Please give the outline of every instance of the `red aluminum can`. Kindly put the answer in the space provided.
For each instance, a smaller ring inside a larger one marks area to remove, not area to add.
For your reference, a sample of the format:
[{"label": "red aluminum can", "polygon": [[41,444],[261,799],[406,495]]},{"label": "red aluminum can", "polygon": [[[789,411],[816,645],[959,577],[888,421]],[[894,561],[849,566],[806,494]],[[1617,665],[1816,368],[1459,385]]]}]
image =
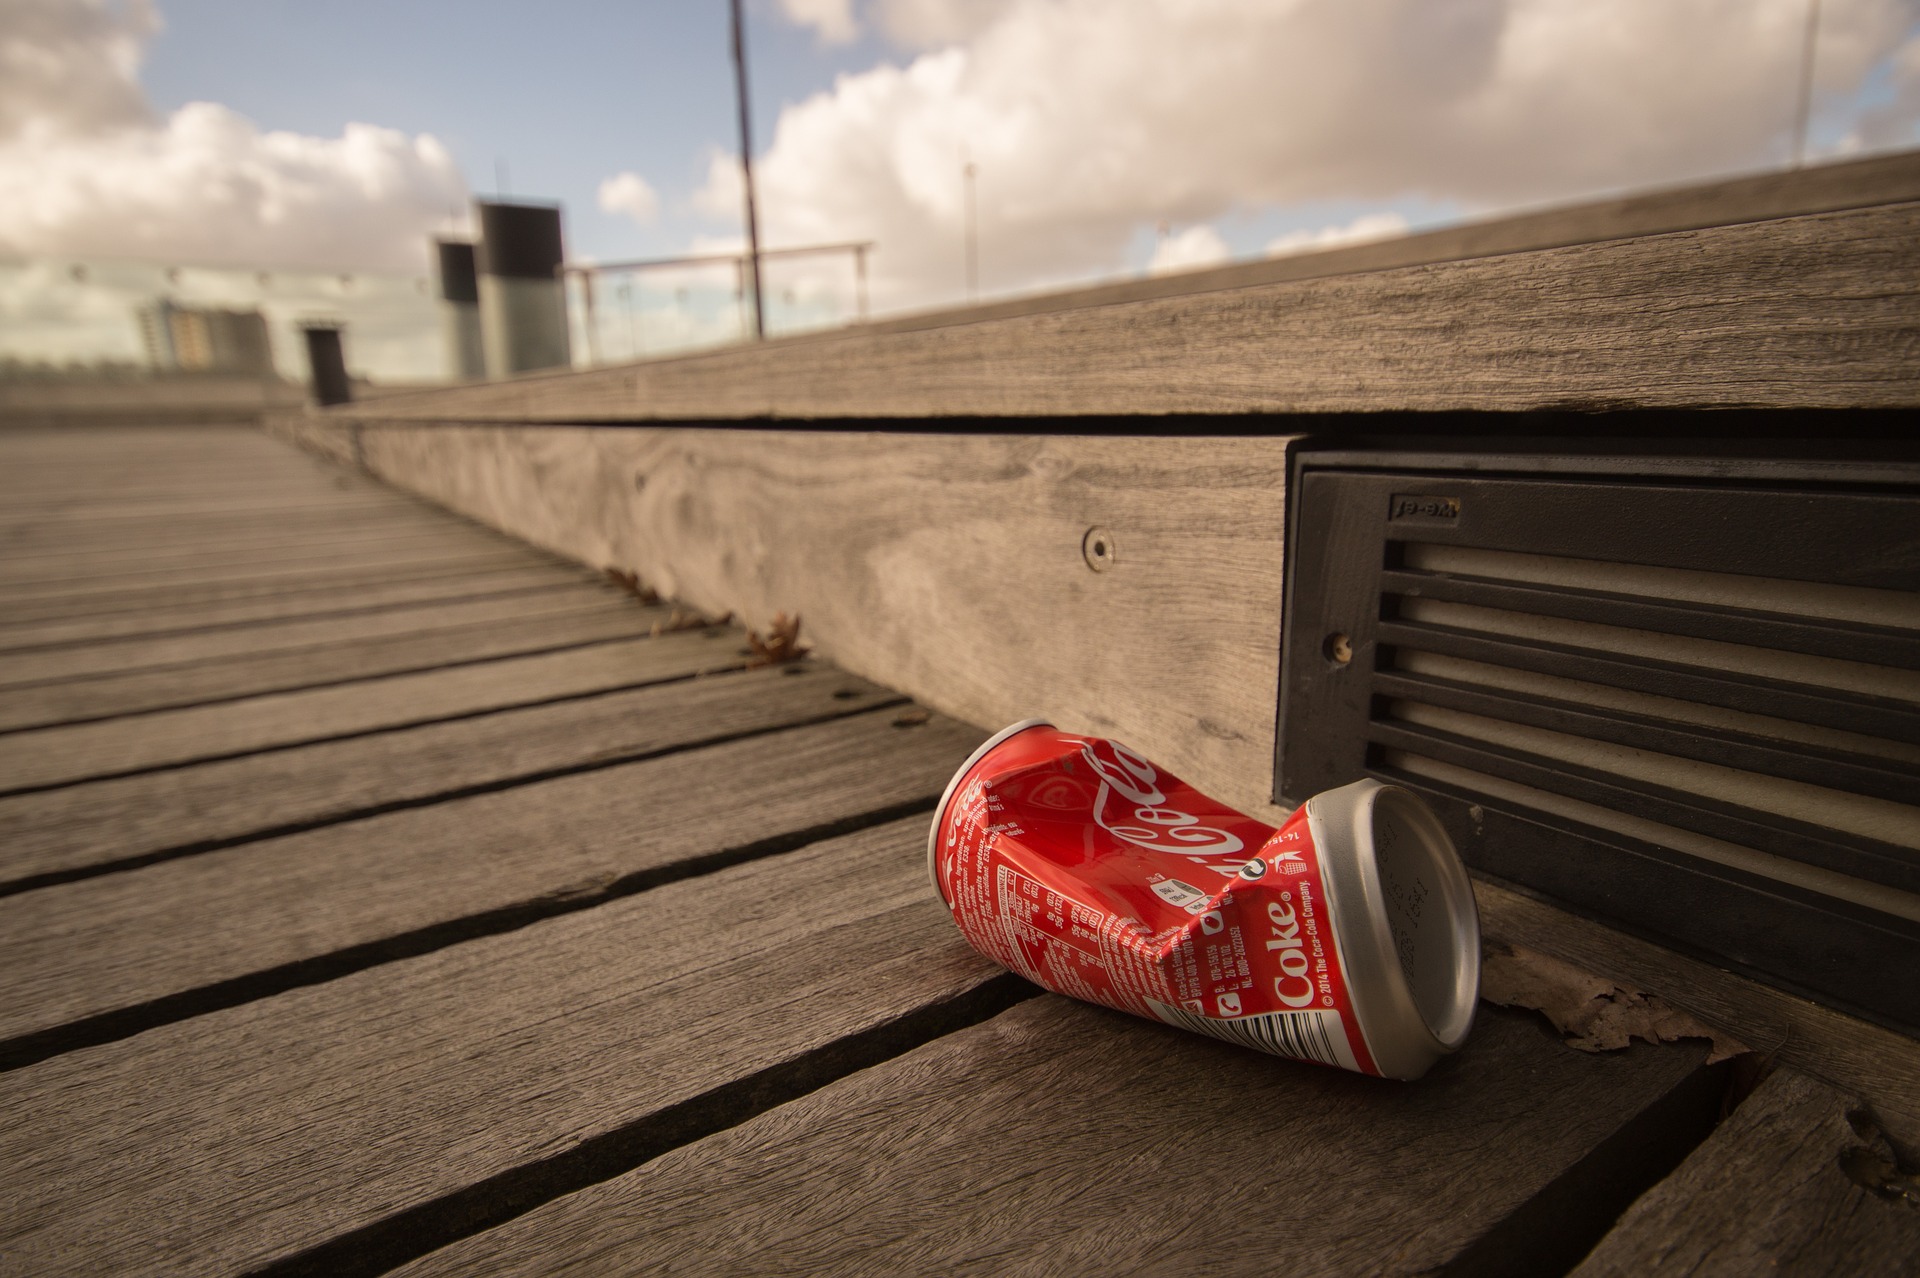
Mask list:
[{"label": "red aluminum can", "polygon": [[962,932],[977,950],[1044,988],[1282,1056],[1398,1079],[1414,1079],[1466,1040],[1477,999],[1480,951],[1478,917],[1468,876],[1442,825],[1408,790],[1366,779],[1313,797],[1277,829],[1215,802],[1117,742],[1062,732],[1043,720],[1027,720],[997,733],[964,763],[939,802],[929,839],[929,873]]}]

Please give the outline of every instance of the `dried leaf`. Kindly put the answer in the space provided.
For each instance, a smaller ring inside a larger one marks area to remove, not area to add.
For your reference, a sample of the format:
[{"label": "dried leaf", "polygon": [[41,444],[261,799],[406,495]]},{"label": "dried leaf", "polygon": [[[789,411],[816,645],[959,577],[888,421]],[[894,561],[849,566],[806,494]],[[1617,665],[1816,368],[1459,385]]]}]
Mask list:
[{"label": "dried leaf", "polygon": [[660,598],[657,592],[643,583],[635,571],[610,566],[602,570],[610,582],[630,594],[643,605],[657,603]]},{"label": "dried leaf", "polygon": [[782,611],[773,618],[765,638],[757,631],[748,631],[748,641],[753,657],[747,664],[749,669],[784,664],[803,658],[810,650],[799,643],[801,619],[798,613],[790,617]]},{"label": "dried leaf", "polygon": [[1502,944],[1488,945],[1481,971],[1481,998],[1496,1004],[1540,1011],[1554,1024],[1570,1047],[1593,1053],[1623,1049],[1636,1037],[1652,1044],[1690,1038],[1710,1040],[1709,1064],[1747,1052],[1748,1047],[1723,1032],[1713,1030],[1658,997],[1587,972],[1561,960],[1539,952]]}]

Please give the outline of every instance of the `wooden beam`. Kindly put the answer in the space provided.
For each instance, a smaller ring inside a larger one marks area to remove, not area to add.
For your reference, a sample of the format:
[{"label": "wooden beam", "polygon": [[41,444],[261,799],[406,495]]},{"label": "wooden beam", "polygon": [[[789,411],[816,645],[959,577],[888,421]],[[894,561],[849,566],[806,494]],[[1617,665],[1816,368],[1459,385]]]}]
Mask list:
[{"label": "wooden beam", "polygon": [[[394,424],[361,431],[359,453],[372,474],[587,565],[630,567],[665,594],[760,627],[779,610],[803,615],[805,638],[846,670],[910,693],[967,722],[995,727],[1031,715],[1057,715],[1063,726],[1115,735],[1249,811],[1269,806],[1279,655],[1287,439],[1173,439],[706,430],[407,426]],[[1097,528],[1114,550],[1095,567],[1084,544]]]},{"label": "wooden beam", "polygon": [[856,329],[597,370],[460,387],[341,408],[323,418],[341,425],[391,420],[548,422],[1049,417],[1655,408],[1909,408],[1920,404],[1920,204],[1908,203],[1056,310],[911,330]]}]

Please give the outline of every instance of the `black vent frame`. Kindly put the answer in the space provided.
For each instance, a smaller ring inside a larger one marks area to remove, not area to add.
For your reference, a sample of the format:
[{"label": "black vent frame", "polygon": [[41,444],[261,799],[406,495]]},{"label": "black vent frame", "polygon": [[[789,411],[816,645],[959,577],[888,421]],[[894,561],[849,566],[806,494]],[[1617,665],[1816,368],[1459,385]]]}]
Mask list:
[{"label": "black vent frame", "polygon": [[[1593,917],[1918,1037],[1920,1030],[1920,698],[1912,697],[1920,653],[1920,466],[1902,464],[1303,452],[1292,480],[1275,796],[1288,803],[1368,774],[1411,787],[1433,802],[1471,866]],[[1696,585],[1744,588],[1751,579],[1755,599],[1689,598]],[[1847,615],[1855,597],[1891,608],[1887,617]],[[1876,695],[1874,671],[1884,670],[1895,695]],[[1822,615],[1821,590],[1846,605]],[[1811,814],[1784,799],[1813,795]]]}]

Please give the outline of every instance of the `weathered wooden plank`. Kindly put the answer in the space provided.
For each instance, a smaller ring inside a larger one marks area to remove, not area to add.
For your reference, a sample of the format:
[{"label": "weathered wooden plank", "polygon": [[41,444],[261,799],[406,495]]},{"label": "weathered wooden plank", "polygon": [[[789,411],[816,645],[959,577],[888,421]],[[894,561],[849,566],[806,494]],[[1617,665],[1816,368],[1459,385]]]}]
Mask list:
[{"label": "weathered wooden plank", "polygon": [[135,521],[188,513],[272,515],[275,511],[321,509],[343,512],[374,513],[399,508],[391,495],[369,490],[348,490],[279,496],[254,494],[174,493],[124,501],[71,501],[54,507],[17,513],[10,510],[0,521],[0,531],[53,522],[87,526]]},{"label": "weathered wooden plank", "polygon": [[547,616],[437,628],[424,624],[406,633],[358,642],[104,675],[70,681],[12,687],[0,703],[0,731],[52,726],[404,673],[643,635],[665,618],[666,610],[614,600],[587,604]]},{"label": "weathered wooden plank", "polygon": [[[193,630],[170,636],[147,636],[135,642],[105,641],[69,644],[37,651],[0,653],[0,687],[85,679],[115,673],[317,649],[481,625],[615,610],[634,611],[638,605],[605,583],[582,582],[556,572],[557,579],[544,589],[478,598],[437,600],[324,618],[293,618],[227,627]],[[662,619],[656,610],[648,622]]]},{"label": "weathered wooden plank", "polygon": [[[0,893],[94,866],[126,867],[161,855],[322,824],[469,791],[749,733],[847,714],[900,700],[896,695],[819,663],[657,685],[39,792],[0,798]],[[680,645],[684,664],[673,674],[693,675],[726,652]]]},{"label": "weathered wooden plank", "polygon": [[349,529],[295,541],[213,537],[185,545],[153,546],[136,537],[85,550],[37,555],[8,555],[0,564],[0,592],[15,585],[53,580],[83,582],[92,578],[174,569],[244,564],[261,566],[363,560],[395,551],[413,552],[429,548],[466,549],[478,546],[498,549],[500,537],[444,517],[434,525],[385,526],[364,533]]},{"label": "weathered wooden plank", "polygon": [[1762,1053],[1870,1100],[1902,1142],[1920,1148],[1920,1043],[1898,1033],[1751,980],[1541,902],[1483,878],[1475,878],[1475,892],[1487,939],[1528,947],[1563,958],[1581,968],[1647,990],[1740,1038]]},{"label": "weathered wooden plank", "polygon": [[0,735],[0,776],[7,790],[49,786],[365,733],[679,677],[694,669],[720,670],[740,663],[738,631],[710,630],[622,640],[316,688],[146,714],[133,723],[111,719]]},{"label": "weathered wooden plank", "polygon": [[[968,950],[927,892],[920,856],[925,824],[911,820],[653,891],[0,1076],[0,1161],[10,1169],[10,1192],[0,1197],[0,1251],[27,1273],[227,1273],[244,1271],[404,1213],[400,1253],[523,1198],[551,1196],[607,1158],[632,1161],[965,1019],[995,970]],[[492,1176],[491,1193],[469,1190]],[[365,1243],[346,1259],[369,1259]]]},{"label": "weathered wooden plank", "polygon": [[1910,408],[1920,403],[1920,204],[1910,203],[1107,304],[905,331],[854,329],[573,374],[557,374],[402,396],[333,411],[329,420],[650,421],[773,418],[811,419],[1405,411],[1507,411],[1610,407]]},{"label": "weathered wooden plank", "polygon": [[817,1273],[1413,1274],[1437,1271],[1695,1073],[1699,1050],[1642,1048],[1601,1058],[1571,1052],[1519,1015],[1485,1010],[1467,1049],[1419,1084],[1395,1084],[1287,1062],[1049,995],[855,1076],[425,1258],[405,1274],[562,1272]]},{"label": "weathered wooden plank", "polygon": [[874,321],[872,329],[900,331],[1304,279],[1448,262],[1618,239],[1920,200],[1920,155],[1911,152],[1643,191],[1434,229],[1401,237],[1179,273],[1128,280]]},{"label": "weathered wooden plank", "polygon": [[126,592],[163,590],[178,598],[195,597],[199,592],[216,593],[221,589],[270,591],[292,589],[312,581],[409,569],[429,571],[480,570],[551,562],[544,557],[507,544],[479,542],[389,551],[375,564],[323,556],[299,562],[171,567],[98,576],[11,584],[6,591],[10,614],[20,607],[51,609],[84,607],[99,599],[116,599]]},{"label": "weathered wooden plank", "polygon": [[931,803],[982,733],[944,718],[898,729],[892,711],[881,711],[521,786],[0,898],[0,1040],[0,1057],[20,1054],[22,1038],[275,969],[283,970],[345,950],[460,925],[460,921],[560,894],[588,897],[633,876],[737,854],[754,845],[907,805]]},{"label": "weathered wooden plank", "polygon": [[36,525],[0,543],[0,551],[9,565],[50,562],[62,559],[81,561],[123,548],[145,560],[218,541],[257,547],[334,546],[430,528],[446,529],[449,522],[422,503],[409,501],[409,507],[362,516],[317,510],[274,518],[247,516],[242,518],[169,516],[83,532],[58,525]]},{"label": "weathered wooden plank", "polygon": [[19,623],[103,616],[116,613],[156,611],[172,607],[197,607],[352,591],[396,583],[440,580],[522,569],[552,570],[573,567],[542,554],[516,555],[510,552],[502,557],[449,562],[436,561],[366,564],[191,585],[166,584],[25,599],[10,595],[6,608],[8,621]]},{"label": "weathered wooden plank", "polygon": [[1858,1102],[1806,1076],[1785,1069],[1774,1072],[1676,1172],[1640,1198],[1573,1273],[1579,1278],[1660,1273],[1739,1276],[1774,1273],[1841,1278],[1904,1278],[1920,1270],[1920,1176],[1899,1158]]},{"label": "weathered wooden plank", "polygon": [[128,641],[218,627],[250,625],[302,617],[338,616],[452,600],[470,599],[542,590],[593,579],[586,572],[571,572],[559,564],[435,576],[313,589],[286,594],[170,606],[160,601],[149,607],[60,618],[0,623],[0,652],[13,652],[75,643]]},{"label": "weathered wooden plank", "polygon": [[[1058,716],[1064,726],[1116,735],[1222,798],[1253,811],[1268,806],[1278,674],[1287,439],[1116,438],[592,428],[416,427],[365,431],[363,452],[374,473],[516,535],[586,563],[630,565],[665,592],[711,611],[755,619],[799,611],[809,640],[841,666],[972,722],[995,725],[1038,713]],[[1089,531],[1099,528],[1111,551],[1096,572],[1085,552]]]}]

